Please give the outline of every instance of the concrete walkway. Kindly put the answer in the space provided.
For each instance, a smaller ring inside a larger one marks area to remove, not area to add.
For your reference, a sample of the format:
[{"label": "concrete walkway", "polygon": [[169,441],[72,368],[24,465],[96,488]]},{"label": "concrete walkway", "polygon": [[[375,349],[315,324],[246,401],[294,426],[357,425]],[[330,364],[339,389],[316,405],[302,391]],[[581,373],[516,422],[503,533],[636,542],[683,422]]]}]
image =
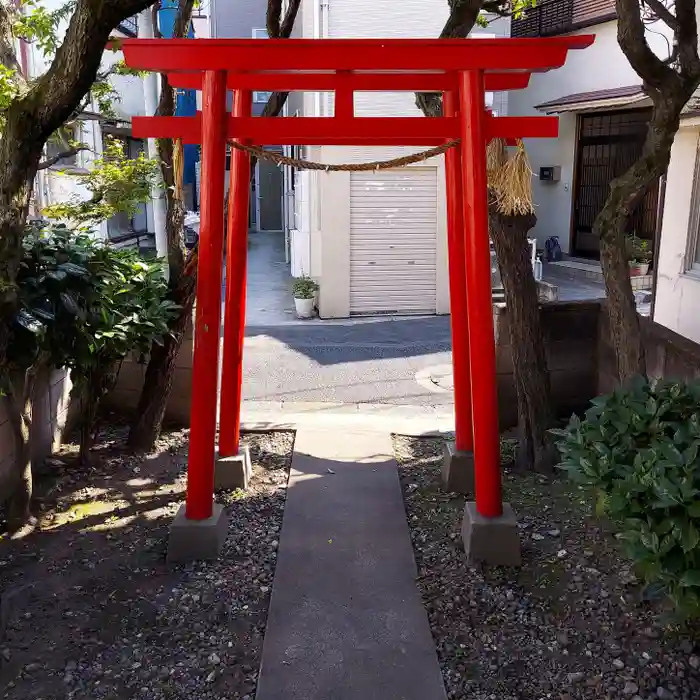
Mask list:
[{"label": "concrete walkway", "polygon": [[302,428],[297,433],[256,700],[445,700],[445,693],[428,620],[415,584],[416,568],[389,434]]}]

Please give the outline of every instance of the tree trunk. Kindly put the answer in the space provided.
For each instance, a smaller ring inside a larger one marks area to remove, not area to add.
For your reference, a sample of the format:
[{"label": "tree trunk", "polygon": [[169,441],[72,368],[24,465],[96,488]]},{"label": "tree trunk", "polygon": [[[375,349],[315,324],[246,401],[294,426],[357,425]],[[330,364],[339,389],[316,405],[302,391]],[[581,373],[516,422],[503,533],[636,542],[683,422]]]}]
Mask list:
[{"label": "tree trunk", "polygon": [[23,403],[19,400],[9,382],[2,400],[8,416],[10,428],[14,438],[15,453],[14,458],[13,471],[11,479],[14,484],[9,502],[7,519],[9,532],[15,532],[32,520],[31,510],[32,488],[32,475],[30,451],[30,426],[27,419],[31,411],[31,399]]},{"label": "tree trunk", "polygon": [[629,273],[629,258],[625,239],[636,206],[648,189],[667,169],[674,137],[679,127],[679,114],[685,102],[682,96],[671,96],[664,98],[657,96],[641,157],[626,172],[611,183],[609,197],[594,223],[593,230],[600,238],[601,263],[605,282],[612,343],[616,354],[619,379],[624,382],[636,375],[646,375],[646,363],[641,329]]},{"label": "tree trunk", "polygon": [[533,275],[526,233],[536,224],[536,217],[532,215],[507,216],[496,212],[495,205],[490,206],[490,232],[499,265],[505,294],[518,403],[518,422],[519,442],[516,459],[517,465],[524,468],[532,468],[540,472],[550,472],[557,460],[557,453],[550,440],[548,430],[552,425],[550,381],[542,335],[536,282]]},{"label": "tree trunk", "polygon": [[[183,254],[183,235],[184,213],[182,202],[178,195],[175,181],[173,149],[172,141],[161,139],[158,145],[162,164],[161,168],[166,189],[168,256],[170,275],[170,298],[181,306],[181,311],[171,329],[172,337],[166,337],[163,346],[153,344],[134,422],[131,427],[128,444],[131,448],[141,451],[153,450],[162,428],[162,424],[171,390],[175,364],[195,302],[197,274],[197,256],[195,252],[186,259]],[[284,39],[290,36],[302,0],[292,0],[282,17],[282,0],[268,0],[267,24],[270,37]],[[164,116],[172,116],[175,112],[175,94],[163,76],[161,97],[157,113]],[[287,92],[274,92],[264,108],[263,116],[274,117],[280,115],[288,96]],[[181,0],[179,15],[192,11],[192,1]],[[251,179],[254,175],[254,159],[251,159]],[[177,24],[179,28],[184,31],[184,24]]]},{"label": "tree trunk", "polygon": [[171,392],[175,363],[184,339],[188,324],[191,318],[195,299],[196,283],[196,255],[194,262],[187,265],[193,269],[189,274],[181,276],[179,286],[173,291],[176,302],[181,306],[181,310],[162,346],[153,344],[135,419],[130,430],[128,444],[134,450],[147,451],[153,448],[160,435],[169,397]]},{"label": "tree trunk", "polygon": [[[656,3],[646,6],[636,0],[616,0],[618,44],[631,66],[642,80],[644,89],[654,105],[641,155],[624,174],[612,181],[606,203],[594,222],[593,230],[600,238],[601,260],[606,290],[612,342],[616,355],[619,379],[624,382],[636,375],[646,375],[646,363],[640,325],[630,281],[625,233],[630,232],[630,224],[635,208],[651,185],[664,174],[668,166],[674,137],[679,128],[681,111],[700,84],[700,59],[698,55],[698,32],[695,0],[678,0],[672,4]],[[669,45],[671,55],[667,60],[653,53],[647,41],[647,15],[642,8],[653,13],[674,32]]]}]

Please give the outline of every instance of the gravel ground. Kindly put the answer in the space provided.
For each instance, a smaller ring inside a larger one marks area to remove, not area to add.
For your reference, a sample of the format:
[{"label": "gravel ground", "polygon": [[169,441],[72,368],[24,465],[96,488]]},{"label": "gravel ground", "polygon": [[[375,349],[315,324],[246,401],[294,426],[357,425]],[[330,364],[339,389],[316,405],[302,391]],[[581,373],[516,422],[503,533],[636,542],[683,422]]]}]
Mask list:
[{"label": "gravel ground", "polygon": [[0,537],[0,698],[40,700],[78,698],[140,699],[252,700],[255,692],[294,437],[291,431],[244,435],[253,459],[254,475],[251,490],[218,494],[230,517],[229,538],[218,562],[171,567],[164,564],[168,525],[184,497],[187,432],[169,433],[161,440],[157,452],[141,459],[118,450],[125,431],[116,427],[98,447],[92,468],[87,470],[71,464],[76,449],[70,446],[51,463],[53,476],[39,485],[41,516],[38,531],[20,541]]},{"label": "gravel ground", "polygon": [[587,496],[562,478],[507,473],[505,492],[519,518],[524,561],[521,569],[471,567],[465,562],[460,531],[464,498],[440,492],[441,440],[395,437],[395,447],[419,574],[419,586],[427,609],[449,698],[459,700],[570,700],[586,698],[637,700],[698,700],[700,696],[700,635],[698,627],[682,630],[668,624],[667,610],[643,599],[641,587],[606,526],[592,516]]}]

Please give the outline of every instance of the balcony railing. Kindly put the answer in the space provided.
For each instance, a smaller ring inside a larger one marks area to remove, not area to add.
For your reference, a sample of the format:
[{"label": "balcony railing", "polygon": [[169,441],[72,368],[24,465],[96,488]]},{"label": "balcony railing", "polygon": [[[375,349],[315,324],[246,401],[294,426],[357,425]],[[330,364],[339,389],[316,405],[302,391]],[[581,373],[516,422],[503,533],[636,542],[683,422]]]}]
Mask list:
[{"label": "balcony railing", "polygon": [[511,37],[543,37],[563,34],[578,29],[616,19],[615,0],[544,0],[532,8],[527,9],[521,18],[512,20],[511,27]]},{"label": "balcony railing", "polygon": [[129,36],[136,37],[138,32],[138,18],[135,14],[134,16],[127,18],[120,23],[117,30]]}]

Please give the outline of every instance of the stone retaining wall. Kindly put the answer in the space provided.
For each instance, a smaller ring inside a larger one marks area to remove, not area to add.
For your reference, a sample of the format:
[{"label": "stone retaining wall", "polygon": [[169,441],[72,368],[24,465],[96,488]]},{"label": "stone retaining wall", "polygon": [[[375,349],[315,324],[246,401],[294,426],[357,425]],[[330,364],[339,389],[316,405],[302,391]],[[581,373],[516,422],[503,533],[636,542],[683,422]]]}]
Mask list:
[{"label": "stone retaining wall", "polygon": [[[700,378],[700,345],[645,317],[640,317],[646,355],[647,371],[650,377],[661,377],[686,380]],[[599,318],[598,373],[598,393],[609,393],[617,384],[616,360],[609,333],[609,318],[603,307]]]},{"label": "stone retaining wall", "polygon": [[[60,445],[64,435],[70,429],[71,417],[69,394],[72,387],[67,370],[55,370],[38,377],[36,381],[32,409],[32,425],[31,448],[32,459],[35,469]],[[0,502],[4,501],[9,494],[10,481],[15,453],[14,439],[4,407],[0,401]]]},{"label": "stone retaining wall", "polygon": [[[541,319],[553,398],[556,414],[563,417],[584,409],[597,392],[597,352],[600,303],[596,301],[579,301],[575,302],[555,302],[541,305]],[[502,430],[514,427],[517,423],[517,401],[507,309],[504,304],[494,306],[494,320],[497,354],[497,372],[500,424]]]},{"label": "stone retaining wall", "polygon": [[[193,335],[191,325],[188,329],[176,361],[172,390],[166,411],[166,420],[176,425],[188,425],[190,416],[193,346]],[[133,412],[137,407],[143,384],[147,361],[139,362],[137,357],[130,356],[123,362],[116,387],[104,400],[105,405],[119,412],[128,413]]]}]

